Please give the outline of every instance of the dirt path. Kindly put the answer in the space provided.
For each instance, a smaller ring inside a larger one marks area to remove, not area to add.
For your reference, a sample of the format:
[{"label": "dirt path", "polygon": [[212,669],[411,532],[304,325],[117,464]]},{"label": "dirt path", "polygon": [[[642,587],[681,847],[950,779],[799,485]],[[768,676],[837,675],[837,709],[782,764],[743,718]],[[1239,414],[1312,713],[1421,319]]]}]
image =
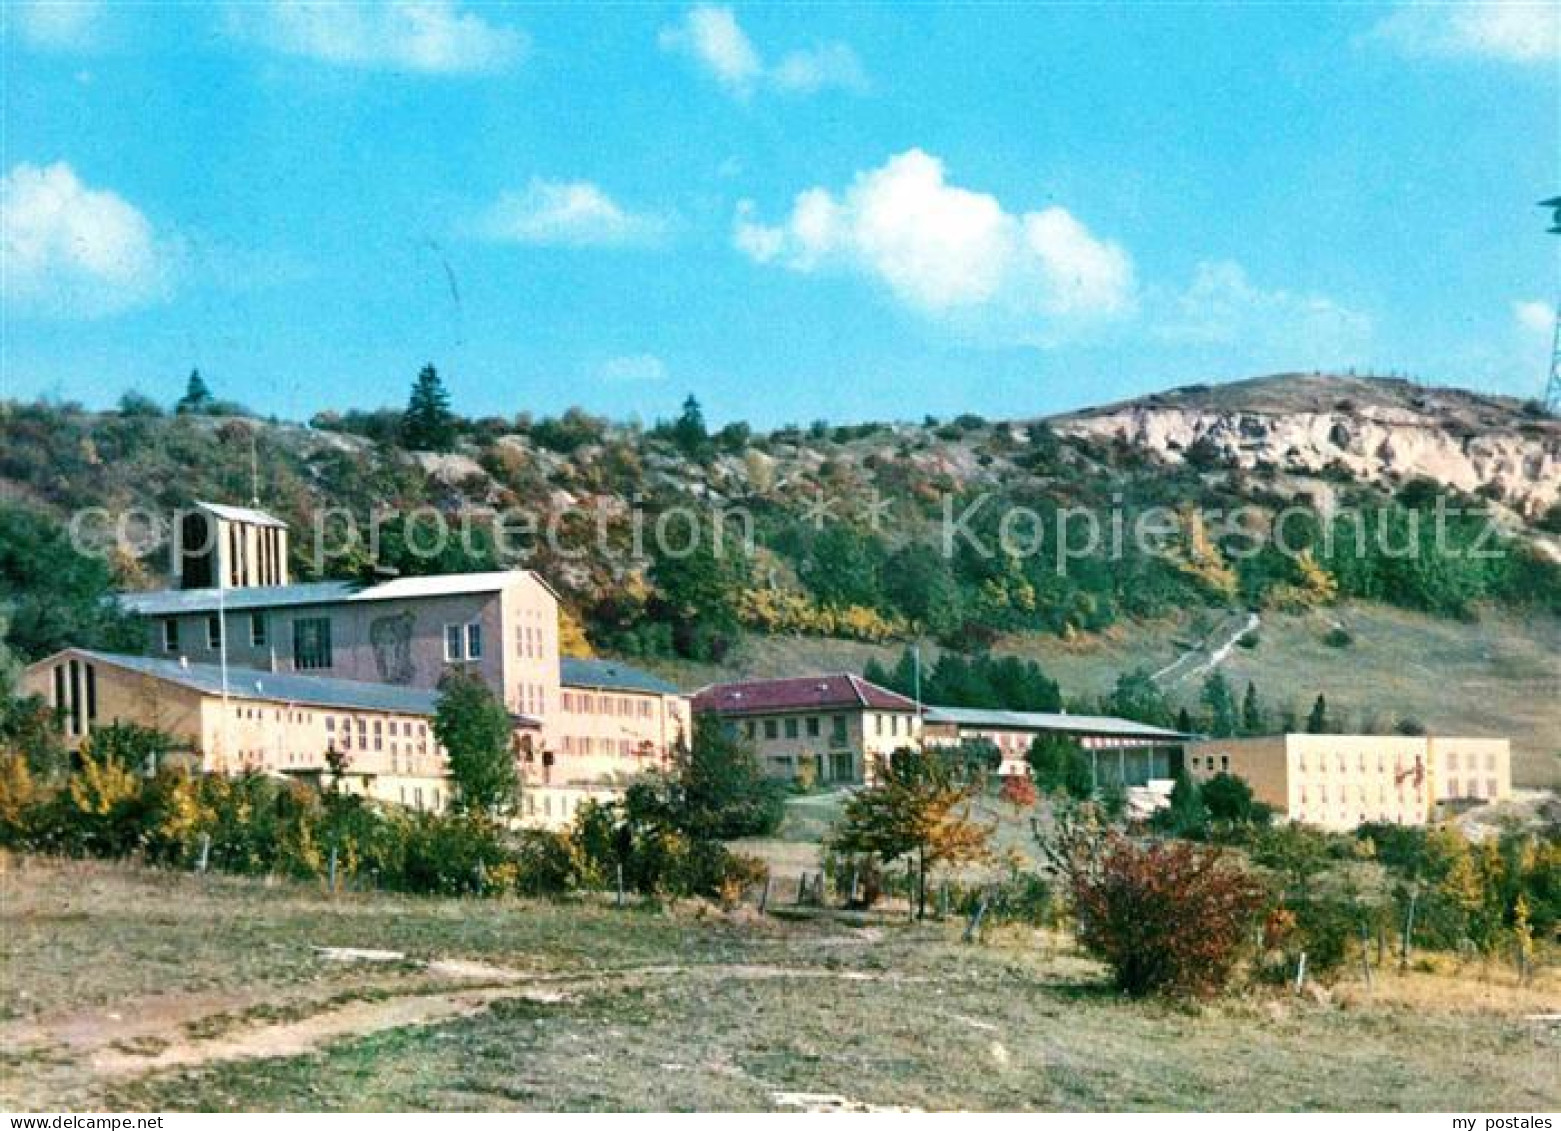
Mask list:
[{"label": "dirt path", "polygon": [[1233,617],[1211,633],[1195,647],[1186,651],[1169,664],[1154,672],[1150,678],[1160,685],[1170,687],[1209,672],[1221,665],[1242,639],[1259,629],[1261,622],[1258,613],[1252,612],[1238,619]]},{"label": "dirt path", "polygon": [[564,998],[555,991],[517,989],[510,985],[467,990],[397,996],[388,1000],[353,1002],[293,1021],[248,1028],[209,1040],[178,1038],[148,1056],[127,1050],[119,1043],[98,1050],[88,1062],[92,1071],[101,1076],[139,1075],[179,1067],[189,1067],[234,1060],[302,1055],[340,1038],[363,1036],[394,1029],[429,1025],[476,1014],[498,999],[520,999],[557,1003]]},{"label": "dirt path", "polygon": [[565,1007],[580,993],[616,990],[676,978],[759,980],[786,978],[862,981],[884,978],[876,973],[754,964],[661,965],[539,974],[457,959],[436,959],[398,977],[381,977],[247,994],[169,995],[135,1000],[113,1007],[15,1023],[0,1031],[0,1043],[9,1051],[89,1070],[96,1079],[112,1079],[237,1060],[303,1055],[335,1041],[398,1029],[443,1023],[478,1014],[499,1000],[522,1000]]}]

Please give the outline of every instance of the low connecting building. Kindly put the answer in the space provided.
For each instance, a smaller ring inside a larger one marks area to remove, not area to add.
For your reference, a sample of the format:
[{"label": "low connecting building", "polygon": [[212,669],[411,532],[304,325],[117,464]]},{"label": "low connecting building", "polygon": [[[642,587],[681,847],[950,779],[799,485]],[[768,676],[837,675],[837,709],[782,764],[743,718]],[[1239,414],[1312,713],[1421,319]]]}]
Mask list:
[{"label": "low connecting building", "polygon": [[1156,778],[1172,779],[1181,769],[1181,746],[1189,736],[1123,719],[1058,713],[919,706],[913,700],[854,675],[842,674],[754,680],[707,686],[696,693],[692,704],[697,715],[709,717],[752,744],[770,776],[788,780],[806,778],[822,783],[871,782],[874,767],[898,748],[953,747],[979,742],[991,744],[1001,754],[1000,776],[1029,775],[1026,756],[1035,737],[1048,734],[1066,737],[1089,753],[1097,784],[1140,784]]},{"label": "low connecting building", "polygon": [[1284,818],[1342,832],[1364,823],[1424,824],[1440,805],[1507,799],[1511,795],[1510,741],[1502,739],[1438,736],[1287,734],[1255,738],[1204,740],[1187,747],[1187,768],[1194,780],[1205,781],[1221,773],[1239,777],[1251,786],[1255,798],[1273,807]]},{"label": "low connecting building", "polygon": [[927,746],[954,747],[975,742],[988,743],[1000,753],[999,776],[1029,776],[1027,756],[1036,737],[1055,736],[1077,744],[1088,755],[1096,788],[1109,785],[1140,786],[1154,780],[1174,779],[1181,770],[1183,745],[1194,736],[1121,718],[1056,712],[1035,712],[992,709],[927,706],[924,716],[924,735]]}]

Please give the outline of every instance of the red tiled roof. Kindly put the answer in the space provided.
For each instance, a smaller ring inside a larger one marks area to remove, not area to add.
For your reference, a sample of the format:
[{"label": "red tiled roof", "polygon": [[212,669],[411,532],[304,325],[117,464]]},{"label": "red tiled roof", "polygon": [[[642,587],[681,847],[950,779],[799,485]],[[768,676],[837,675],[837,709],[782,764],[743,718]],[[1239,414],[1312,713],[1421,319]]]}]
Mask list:
[{"label": "red tiled roof", "polygon": [[917,707],[912,700],[849,673],[737,682],[711,685],[700,690],[692,697],[695,712],[729,715],[829,708],[870,708],[875,710],[915,712]]}]

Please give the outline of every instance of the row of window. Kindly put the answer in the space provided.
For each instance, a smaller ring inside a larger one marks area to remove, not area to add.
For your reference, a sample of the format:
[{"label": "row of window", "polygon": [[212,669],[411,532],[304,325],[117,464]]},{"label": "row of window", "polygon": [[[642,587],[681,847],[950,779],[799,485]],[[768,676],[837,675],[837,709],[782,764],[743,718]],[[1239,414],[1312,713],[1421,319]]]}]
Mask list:
[{"label": "row of window", "polygon": [[1465,785],[1457,779],[1448,779],[1445,796],[1452,798],[1496,799],[1499,795],[1497,778],[1486,778],[1482,784],[1481,779],[1470,777]]},{"label": "row of window", "polygon": [[[554,817],[555,799],[550,793],[543,793],[539,802],[535,794],[523,793],[522,798],[527,816],[533,817],[539,815],[546,817]],[[587,797],[576,797],[566,794],[556,797],[557,805],[557,815],[564,818],[572,817],[584,802],[591,799]]]},{"label": "row of window", "polygon": [[876,735],[882,737],[886,732],[886,717],[888,721],[888,733],[890,737],[900,736],[901,732],[901,725],[903,720],[905,737],[909,737],[913,734],[912,725],[912,717],[895,714],[877,714],[876,719]]},{"label": "row of window", "polygon": [[541,628],[522,625],[517,636],[517,652],[520,657],[534,659],[546,659],[544,634]]},{"label": "row of window", "polygon": [[565,691],[561,694],[563,710],[567,713],[624,717],[653,718],[653,702],[648,698]]},{"label": "row of window", "polygon": [[[1326,754],[1317,756],[1315,769],[1326,774],[1333,765],[1342,773],[1349,771],[1349,757],[1342,752],[1331,758]],[[1400,773],[1413,768],[1414,761],[1406,762],[1402,755],[1395,755],[1392,765],[1393,770]],[[1377,772],[1386,772],[1389,767],[1386,752],[1377,751],[1375,761]],[[1367,753],[1363,751],[1356,756],[1356,770],[1363,772],[1367,770],[1369,759]],[[1307,754],[1303,751],[1298,754],[1297,768],[1303,772],[1310,768]],[[1446,754],[1448,769],[1458,769],[1458,754],[1454,751]],[[1467,755],[1468,769],[1478,769],[1478,754],[1470,751]],[[1488,753],[1485,758],[1487,771],[1496,770],[1496,754]]]},{"label": "row of window", "polygon": [[[234,587],[242,587],[252,583],[261,586],[283,585],[283,557],[280,529],[273,527],[249,527],[236,523],[229,523],[229,584]],[[250,546],[245,532],[253,528],[255,539],[256,559],[253,564],[248,561]],[[251,583],[251,564],[255,566]]]},{"label": "row of window", "polygon": [[[421,810],[425,809],[425,798],[423,786],[414,786],[410,787],[403,785],[400,788],[400,803],[405,807],[409,807]],[[443,803],[441,792],[438,788],[431,788],[431,809],[436,812],[441,810]]]},{"label": "row of window", "polygon": [[[1335,797],[1338,804],[1345,804],[1352,798],[1362,804],[1368,801],[1368,789],[1365,785],[1347,786],[1339,786]],[[1386,783],[1379,783],[1377,790],[1377,800],[1380,805],[1385,805],[1391,800],[1403,805],[1405,798],[1405,783],[1400,782],[1391,797]],[[1329,786],[1320,784],[1316,789],[1316,796],[1319,803],[1326,805],[1330,798]],[[1307,804],[1311,795],[1308,787],[1303,784],[1299,791],[1300,802],[1303,806]]]},{"label": "row of window", "polygon": [[[775,740],[780,738],[783,732],[786,739],[797,739],[805,735],[809,738],[817,738],[821,736],[822,722],[820,715],[804,716],[787,716],[783,718],[747,719],[742,724],[745,737],[752,740],[759,736],[761,726],[764,740]],[[830,741],[836,744],[845,744],[849,739],[847,716],[842,714],[830,715]],[[883,717],[879,715],[880,729]]]},{"label": "row of window", "polygon": [[648,754],[654,752],[651,744],[642,740],[626,738],[611,738],[584,736],[566,736],[561,739],[562,752],[566,754],[585,755],[615,755],[625,757]]},{"label": "row of window", "polygon": [[543,716],[547,713],[546,692],[545,685],[541,684],[522,683],[519,687],[519,695],[518,708],[521,713],[536,716]]},{"label": "row of window", "polygon": [[[253,647],[267,647],[269,643],[269,628],[268,615],[262,611],[248,614],[248,632],[249,644]],[[219,650],[223,645],[223,621],[218,613],[207,614],[205,625],[206,645],[209,650]],[[176,653],[180,651],[179,621],[175,618],[165,618],[161,623],[162,648],[166,651]]]},{"label": "row of window", "polygon": [[[1465,765],[1461,768],[1472,771],[1477,771],[1481,768],[1479,752],[1474,751],[1466,751],[1464,759]],[[1448,771],[1456,771],[1460,769],[1460,759],[1457,750],[1445,751],[1445,764]],[[1484,759],[1484,769],[1489,772],[1494,772],[1497,768],[1497,755],[1493,752],[1486,752]]]},{"label": "row of window", "polygon": [[89,725],[96,722],[98,715],[96,671],[94,664],[72,659],[56,666],[53,671],[53,708],[63,718],[68,734],[80,736],[85,733]]}]

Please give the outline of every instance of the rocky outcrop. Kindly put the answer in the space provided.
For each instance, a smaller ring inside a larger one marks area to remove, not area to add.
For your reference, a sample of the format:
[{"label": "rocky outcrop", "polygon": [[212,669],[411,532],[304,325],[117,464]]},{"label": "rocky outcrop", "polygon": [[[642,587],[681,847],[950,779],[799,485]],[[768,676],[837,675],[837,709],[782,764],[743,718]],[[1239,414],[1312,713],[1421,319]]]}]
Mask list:
[{"label": "rocky outcrop", "polygon": [[1388,487],[1421,476],[1467,493],[1487,493],[1527,517],[1536,517],[1561,498],[1561,424],[1514,415],[1505,425],[1413,412],[1392,404],[1279,412],[1138,402],[1057,419],[1053,426],[1059,434],[1129,443],[1171,463],[1186,460],[1304,475],[1343,471],[1358,480]]}]

